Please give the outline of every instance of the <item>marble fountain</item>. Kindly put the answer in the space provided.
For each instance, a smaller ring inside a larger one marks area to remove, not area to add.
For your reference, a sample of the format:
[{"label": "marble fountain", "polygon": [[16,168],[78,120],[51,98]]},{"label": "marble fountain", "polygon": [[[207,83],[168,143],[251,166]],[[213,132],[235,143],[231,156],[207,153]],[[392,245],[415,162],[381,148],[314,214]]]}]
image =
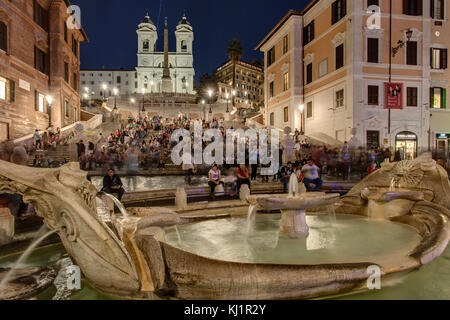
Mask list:
[{"label": "marble fountain", "polygon": [[[447,247],[450,236],[448,219],[450,215],[450,187],[447,173],[433,161],[429,154],[415,160],[384,164],[382,168],[365,179],[342,198],[334,194],[312,193],[305,194],[292,179],[289,194],[280,196],[266,195],[246,197],[250,207],[248,218],[224,219],[192,223],[183,219],[174,211],[164,208],[121,208],[122,215],[107,217],[100,213],[103,202],[96,189],[73,163],[57,169],[38,169],[21,167],[0,161],[0,191],[23,195],[24,201],[33,205],[49,230],[58,233],[63,245],[73,262],[80,267],[83,277],[93,288],[109,295],[134,299],[147,299],[156,297],[166,299],[305,299],[339,295],[367,289],[368,268],[377,265],[382,273],[383,284],[391,282],[430,263],[442,254]],[[258,209],[279,213],[274,215],[257,214]],[[329,218],[336,213],[335,219]]]}]

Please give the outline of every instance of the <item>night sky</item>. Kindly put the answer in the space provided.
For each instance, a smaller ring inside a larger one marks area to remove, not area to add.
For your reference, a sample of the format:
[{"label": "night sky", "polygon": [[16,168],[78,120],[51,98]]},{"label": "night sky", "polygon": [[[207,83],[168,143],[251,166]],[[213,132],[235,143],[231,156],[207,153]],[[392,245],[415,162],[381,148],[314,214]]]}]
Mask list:
[{"label": "night sky", "polygon": [[256,0],[154,0],[150,1],[134,0],[71,0],[71,4],[81,6],[81,22],[91,42],[82,44],[81,51],[82,69],[118,68],[133,69],[137,63],[137,38],[136,29],[148,9],[152,20],[158,28],[158,51],[163,51],[163,39],[164,17],[168,16],[169,36],[169,51],[175,51],[175,40],[174,31],[185,9],[187,17],[194,29],[194,65],[196,72],[196,79],[206,73],[212,73],[214,69],[227,60],[226,51],[229,41],[235,38],[242,40],[245,49],[243,60],[249,61],[255,58],[262,59],[263,55],[253,49],[290,9],[301,10],[308,4],[310,0],[280,0],[276,1]]}]

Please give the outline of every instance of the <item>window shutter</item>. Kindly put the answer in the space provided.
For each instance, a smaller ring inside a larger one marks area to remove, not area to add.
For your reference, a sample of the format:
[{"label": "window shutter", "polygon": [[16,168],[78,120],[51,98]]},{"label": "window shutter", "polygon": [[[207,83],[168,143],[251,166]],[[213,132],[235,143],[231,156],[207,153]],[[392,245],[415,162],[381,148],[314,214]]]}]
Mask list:
[{"label": "window shutter", "polygon": [[420,16],[423,14],[423,0],[416,0],[417,2],[417,15]]},{"label": "window shutter", "polygon": [[341,0],[342,2],[342,17],[345,17],[346,15],[346,8],[347,0]]},{"label": "window shutter", "polygon": [[315,26],[314,19],[311,24],[311,34],[310,32],[311,36],[311,40],[313,40],[315,37]]},{"label": "window shutter", "polygon": [[38,111],[39,110],[38,103],[38,93],[36,89],[35,92],[35,111]]},{"label": "window shutter", "polygon": [[11,103],[15,102],[15,81],[11,80],[9,80],[9,100]]},{"label": "window shutter", "polygon": [[4,23],[0,21],[0,49],[7,51],[7,25]]},{"label": "window shutter", "polygon": [[431,13],[431,18],[436,18],[435,6],[434,5],[434,0],[430,0],[430,5],[431,11],[430,9]]},{"label": "window shutter", "polygon": [[332,5],[332,23],[333,25],[336,21],[337,20],[336,17],[337,12],[336,7],[336,3],[335,1]]},{"label": "window shutter", "polygon": [[408,14],[408,0],[403,0],[403,14]]},{"label": "window shutter", "polygon": [[441,65],[441,69],[447,69],[448,65],[448,49],[441,49],[441,59],[440,63]]}]

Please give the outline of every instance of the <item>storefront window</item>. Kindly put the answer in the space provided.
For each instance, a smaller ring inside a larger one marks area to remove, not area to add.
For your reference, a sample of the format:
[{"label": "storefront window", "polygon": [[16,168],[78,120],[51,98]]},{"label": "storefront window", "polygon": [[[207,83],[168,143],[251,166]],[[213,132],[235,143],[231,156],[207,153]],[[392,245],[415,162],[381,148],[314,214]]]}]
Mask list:
[{"label": "storefront window", "polygon": [[397,161],[400,160],[414,160],[417,155],[417,135],[411,132],[400,132],[396,137],[396,153],[395,157]]}]

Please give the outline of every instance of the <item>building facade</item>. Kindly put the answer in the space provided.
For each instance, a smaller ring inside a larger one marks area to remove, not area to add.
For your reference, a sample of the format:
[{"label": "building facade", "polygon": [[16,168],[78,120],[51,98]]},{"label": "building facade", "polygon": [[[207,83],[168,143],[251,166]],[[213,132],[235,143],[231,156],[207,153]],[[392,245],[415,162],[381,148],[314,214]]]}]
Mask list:
[{"label": "building facade", "polygon": [[[303,59],[295,59],[294,63],[300,66],[304,83],[301,119],[307,135],[323,133],[342,142],[351,140],[352,144],[372,148],[391,148],[399,153],[404,160],[414,158],[418,152],[433,148],[433,130],[430,121],[431,112],[446,115],[447,61],[447,41],[443,35],[450,31],[445,20],[447,10],[445,1],[439,0],[426,1],[420,0],[390,1],[386,0],[320,0],[311,2],[302,12]],[[270,58],[270,52],[265,50],[266,60]]]},{"label": "building facade", "polygon": [[[164,52],[157,52],[158,30],[148,14],[147,14],[138,27],[137,32],[138,43],[137,62],[137,66],[135,70],[82,70],[81,78],[82,86],[87,87],[86,93],[89,93],[91,99],[104,99],[106,92],[106,97],[110,97],[113,93],[114,88],[119,89],[119,95],[123,95],[140,94],[144,88],[146,93],[162,93],[163,91]],[[193,65],[194,61],[193,56],[193,49],[194,33],[192,27],[185,14],[176,26],[175,36],[176,40],[176,52],[168,52],[168,64],[172,88],[170,93],[189,94],[195,94],[194,85],[195,71]],[[105,84],[107,87],[106,91],[103,89]]]},{"label": "building facade", "polygon": [[[230,60],[220,66],[215,71],[215,78],[218,83],[218,93],[220,101],[224,101],[228,100],[235,105],[257,105],[264,101],[264,72],[263,68],[240,60],[236,61]],[[233,89],[233,73],[235,76],[235,86]]]},{"label": "building facade", "polygon": [[300,106],[303,101],[303,75],[301,59],[303,54],[302,39],[302,16],[300,12],[294,11],[290,11],[271,31],[255,49],[264,52],[265,60],[264,76],[265,86],[265,121],[267,125],[283,129],[287,127],[300,129],[301,125],[301,117]]},{"label": "building facade", "polygon": [[63,127],[79,120],[80,108],[79,82],[80,58],[80,43],[88,40],[83,29],[71,29],[68,25],[69,14],[67,9],[70,5],[69,1],[57,0],[25,0],[21,1],[0,1],[0,140],[15,139],[31,133],[36,129],[42,130],[47,129],[50,123],[57,127]]},{"label": "building facade", "polygon": [[80,74],[81,76],[81,89],[82,99],[94,99],[103,100],[113,96],[114,94],[114,88],[117,88],[122,95],[129,95],[139,91],[137,74],[136,70],[127,70],[123,69],[115,70],[109,69],[95,70],[83,69]]}]

